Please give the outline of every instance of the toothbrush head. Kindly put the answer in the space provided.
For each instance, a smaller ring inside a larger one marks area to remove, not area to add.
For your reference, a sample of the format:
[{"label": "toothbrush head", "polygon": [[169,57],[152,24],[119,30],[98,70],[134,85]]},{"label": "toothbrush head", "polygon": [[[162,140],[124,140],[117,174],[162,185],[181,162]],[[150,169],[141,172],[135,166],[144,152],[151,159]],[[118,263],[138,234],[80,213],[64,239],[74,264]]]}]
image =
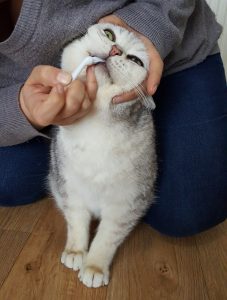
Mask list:
[{"label": "toothbrush head", "polygon": [[98,57],[86,56],[88,57],[85,57],[83,61],[80,64],[72,73],[72,79],[74,80],[78,77],[80,73],[85,67],[99,63],[104,62],[106,61]]},{"label": "toothbrush head", "polygon": [[105,60],[98,57],[91,57],[92,59],[93,64],[102,63],[100,62],[105,62]]},{"label": "toothbrush head", "polygon": [[104,62],[104,60],[98,57],[92,56],[87,56],[82,62],[82,63],[84,66],[88,66],[99,63]]}]

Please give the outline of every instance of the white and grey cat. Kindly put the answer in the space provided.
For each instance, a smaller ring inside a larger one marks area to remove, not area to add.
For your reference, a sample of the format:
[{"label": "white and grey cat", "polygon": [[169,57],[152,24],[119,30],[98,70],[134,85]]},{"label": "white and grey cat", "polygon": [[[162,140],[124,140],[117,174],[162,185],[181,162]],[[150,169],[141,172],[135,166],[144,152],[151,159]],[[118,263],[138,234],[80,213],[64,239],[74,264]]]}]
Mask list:
[{"label": "white and grey cat", "polygon": [[[66,266],[75,270],[80,270],[79,278],[87,287],[98,287],[109,283],[109,269],[116,250],[143,215],[154,199],[154,184],[156,177],[156,160],[153,124],[151,110],[154,106],[152,97],[145,97],[138,88],[138,99],[122,104],[112,104],[112,98],[139,85],[146,77],[149,64],[149,59],[144,45],[133,33],[112,24],[96,24],[89,28],[86,35],[80,39],[72,42],[64,49],[62,57],[62,69],[72,72],[85,56],[91,55],[106,59],[106,65],[100,64],[95,67],[95,72],[98,84],[97,96],[92,109],[84,118],[69,126],[59,127],[52,143],[51,158],[51,167],[49,177],[49,185],[58,205],[66,219],[68,232],[66,245],[60,261]],[[101,219],[96,234],[89,248],[89,227],[92,217]],[[84,80],[85,71],[80,77]]]}]

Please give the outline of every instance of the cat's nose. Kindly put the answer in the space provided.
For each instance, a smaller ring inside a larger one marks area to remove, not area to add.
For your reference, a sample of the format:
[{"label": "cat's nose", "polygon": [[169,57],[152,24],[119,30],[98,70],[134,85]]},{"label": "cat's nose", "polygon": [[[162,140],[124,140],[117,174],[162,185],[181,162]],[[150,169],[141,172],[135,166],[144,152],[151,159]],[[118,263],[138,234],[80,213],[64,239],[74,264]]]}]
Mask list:
[{"label": "cat's nose", "polygon": [[113,45],[111,51],[109,52],[109,56],[114,56],[118,55],[121,56],[122,55],[122,51],[115,45]]}]

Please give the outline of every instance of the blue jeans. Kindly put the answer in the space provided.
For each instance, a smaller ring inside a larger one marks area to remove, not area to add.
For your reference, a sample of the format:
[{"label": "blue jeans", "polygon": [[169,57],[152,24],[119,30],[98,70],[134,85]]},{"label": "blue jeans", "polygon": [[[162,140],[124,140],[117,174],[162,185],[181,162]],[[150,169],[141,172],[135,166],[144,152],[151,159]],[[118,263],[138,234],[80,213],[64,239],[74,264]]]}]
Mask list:
[{"label": "blue jeans", "polygon": [[[156,187],[156,201],[145,216],[144,221],[162,233],[173,236],[187,236],[203,231],[225,220],[227,213],[227,89],[222,61],[219,54],[208,57],[202,64],[163,78],[157,93],[154,97],[157,107],[154,113],[157,135],[157,149],[159,160],[159,175]],[[49,155],[49,145],[41,138],[36,138],[27,143],[12,147],[0,148],[0,204],[10,206],[33,202],[45,195],[45,180],[47,174]]]},{"label": "blue jeans", "polygon": [[49,155],[49,142],[43,138],[39,137],[27,142],[19,145],[8,147],[4,147],[0,148],[0,205],[5,206],[14,206],[32,203],[39,200],[47,194],[46,178],[48,173]]}]

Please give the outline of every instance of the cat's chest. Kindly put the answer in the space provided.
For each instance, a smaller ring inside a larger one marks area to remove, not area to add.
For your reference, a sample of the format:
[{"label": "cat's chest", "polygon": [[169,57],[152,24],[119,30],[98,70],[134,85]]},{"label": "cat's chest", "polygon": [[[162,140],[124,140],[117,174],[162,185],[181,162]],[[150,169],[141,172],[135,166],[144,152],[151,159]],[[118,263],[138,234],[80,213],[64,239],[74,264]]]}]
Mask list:
[{"label": "cat's chest", "polygon": [[98,182],[104,182],[110,174],[112,176],[127,163],[127,153],[129,153],[130,145],[130,140],[129,135],[127,138],[127,132],[119,125],[112,125],[103,121],[92,119],[81,123],[69,130],[64,129],[59,135],[59,143],[63,146],[65,155],[64,159],[64,163],[67,168],[67,174],[73,173],[74,175],[78,173],[78,177]]}]

